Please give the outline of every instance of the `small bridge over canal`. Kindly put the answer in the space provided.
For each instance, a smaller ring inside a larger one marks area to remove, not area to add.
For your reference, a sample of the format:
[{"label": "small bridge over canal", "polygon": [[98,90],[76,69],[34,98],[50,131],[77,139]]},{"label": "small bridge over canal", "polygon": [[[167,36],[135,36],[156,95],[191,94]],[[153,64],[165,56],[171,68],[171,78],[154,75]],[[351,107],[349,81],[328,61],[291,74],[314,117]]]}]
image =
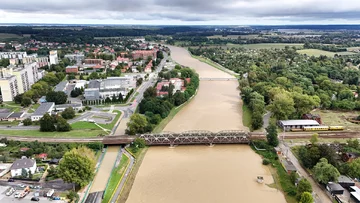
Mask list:
[{"label": "small bridge over canal", "polygon": [[239,79],[232,77],[230,78],[198,78],[202,81],[236,81]]},{"label": "small bridge over canal", "polygon": [[214,133],[209,131],[190,131],[179,133],[168,132],[164,132],[159,134],[144,134],[136,136],[108,136],[103,139],[103,144],[109,145],[128,144],[130,143],[137,137],[143,138],[148,146],[157,145],[168,145],[172,146],[177,145],[203,144],[210,144],[208,145],[217,144],[248,144],[251,139],[250,133],[244,131],[228,130]]}]

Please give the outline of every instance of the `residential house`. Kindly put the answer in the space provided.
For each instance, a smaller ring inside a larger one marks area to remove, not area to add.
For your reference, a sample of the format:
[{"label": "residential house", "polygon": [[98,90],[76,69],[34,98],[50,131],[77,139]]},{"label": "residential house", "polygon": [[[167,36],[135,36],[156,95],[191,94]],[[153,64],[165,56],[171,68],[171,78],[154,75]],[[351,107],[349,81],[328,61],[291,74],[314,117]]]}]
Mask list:
[{"label": "residential house", "polygon": [[67,66],[66,68],[66,72],[67,74],[72,73],[73,73],[77,74],[78,72],[78,66]]},{"label": "residential house", "polygon": [[36,157],[44,161],[45,160],[47,159],[48,155],[47,153],[42,153],[36,156]]},{"label": "residential house", "polygon": [[33,175],[35,173],[37,165],[36,166],[36,161],[33,159],[23,158],[15,161],[10,168],[12,178],[13,177],[20,176],[22,173],[23,168],[25,170],[29,173],[30,171]]},{"label": "residential house", "polygon": [[326,189],[333,195],[339,195],[337,194],[342,195],[344,193],[344,189],[340,184],[332,182],[330,182],[326,185]]},{"label": "residential house", "polygon": [[41,103],[39,107],[37,109],[31,116],[31,120],[33,121],[37,121],[41,119],[46,113],[50,113],[49,114],[54,110],[55,103],[53,102],[44,102],[46,103]]}]

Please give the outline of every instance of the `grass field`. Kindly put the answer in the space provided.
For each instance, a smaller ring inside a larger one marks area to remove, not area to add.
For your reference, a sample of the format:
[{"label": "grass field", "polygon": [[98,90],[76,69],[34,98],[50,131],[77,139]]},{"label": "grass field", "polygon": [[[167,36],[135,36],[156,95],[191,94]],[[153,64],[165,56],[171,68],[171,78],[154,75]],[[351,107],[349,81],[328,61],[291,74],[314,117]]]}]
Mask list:
[{"label": "grass field", "polygon": [[3,102],[3,104],[1,104],[0,108],[5,108],[11,110],[9,111],[19,112],[24,108],[19,104],[14,103],[16,102],[10,101],[12,102]]},{"label": "grass field", "polygon": [[335,54],[342,55],[351,55],[356,53],[350,52],[338,52],[338,53],[321,50],[315,49],[304,49],[302,50],[298,50],[297,52],[301,54],[307,54],[309,56],[313,56],[318,57],[322,55],[330,57],[334,57]]},{"label": "grass field", "polygon": [[[255,49],[270,49],[274,48],[281,49],[285,48],[287,46],[291,47],[302,48],[303,46],[303,44],[297,44],[279,43],[268,43],[250,44],[230,44],[230,43],[226,45],[221,45],[203,46],[206,47],[213,48],[222,47],[223,49],[232,48],[236,48]],[[193,48],[197,48],[195,47],[190,47]]]},{"label": "grass field", "polygon": [[228,35],[224,37],[225,36],[219,35],[213,35],[215,36],[210,36],[206,38],[213,39],[213,38],[228,39],[238,39],[239,37],[241,38],[248,39],[252,39],[258,37],[258,35]]},{"label": "grass field", "polygon": [[124,173],[129,162],[129,158],[125,155],[122,155],[121,160],[118,166],[112,170],[111,176],[105,191],[104,199],[102,201],[103,203],[107,203],[110,202],[115,190],[116,190],[119,183]]},{"label": "grass field", "polygon": [[6,125],[15,126],[19,125],[20,121],[0,121],[0,125]]},{"label": "grass field", "polygon": [[119,119],[121,115],[121,112],[117,110],[112,111],[115,113],[117,113],[117,114],[113,121],[109,124],[100,124],[98,125],[106,129],[111,130],[112,130]]},{"label": "grass field", "polygon": [[100,129],[98,130],[93,130],[89,129],[87,130],[83,129],[79,130],[72,130],[68,132],[41,132],[38,130],[5,130],[1,129],[0,131],[0,135],[14,136],[33,137],[49,137],[68,138],[76,138],[91,137],[95,137],[99,135],[104,133],[104,131]]},{"label": "grass field", "polygon": [[17,39],[24,38],[22,36],[14,34],[6,33],[0,33],[0,39]]},{"label": "grass field", "polygon": [[32,105],[28,111],[28,113],[34,113],[36,110],[40,105],[41,104],[36,103]]},{"label": "grass field", "polygon": [[243,113],[242,118],[243,125],[249,128],[250,130],[251,126],[251,116],[252,118],[251,112],[247,105],[243,104],[242,109]]},{"label": "grass field", "polygon": [[79,122],[72,123],[71,126],[73,130],[88,129],[92,129],[96,130],[101,129],[98,126],[93,123],[83,121],[79,121]]},{"label": "grass field", "polygon": [[319,114],[321,117],[323,125],[335,126],[338,125],[343,126],[346,128],[344,129],[355,130],[360,130],[360,125],[358,124],[352,123],[346,120],[346,118],[350,118],[357,117],[360,113],[359,111],[352,111],[344,112],[340,111],[324,110],[317,110],[311,113],[315,114]]}]

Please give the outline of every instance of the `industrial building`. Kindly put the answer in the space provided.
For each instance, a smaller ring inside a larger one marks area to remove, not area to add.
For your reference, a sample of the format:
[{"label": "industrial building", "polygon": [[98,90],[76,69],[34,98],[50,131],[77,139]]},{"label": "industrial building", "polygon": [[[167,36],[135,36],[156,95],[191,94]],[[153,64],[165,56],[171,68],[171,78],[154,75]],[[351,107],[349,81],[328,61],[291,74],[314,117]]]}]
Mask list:
[{"label": "industrial building", "polygon": [[84,94],[85,100],[93,100],[106,99],[107,97],[111,98],[114,95],[118,96],[121,93],[124,98],[125,98],[128,93],[132,88],[133,90],[136,86],[136,81],[137,80],[132,77],[127,76],[123,77],[108,77],[107,79],[101,80],[93,80],[89,81],[88,88],[86,89]]},{"label": "industrial building", "polygon": [[320,124],[315,120],[280,120],[279,122],[278,120],[278,124],[282,129],[286,130],[297,129],[302,129],[303,127],[320,126]]}]

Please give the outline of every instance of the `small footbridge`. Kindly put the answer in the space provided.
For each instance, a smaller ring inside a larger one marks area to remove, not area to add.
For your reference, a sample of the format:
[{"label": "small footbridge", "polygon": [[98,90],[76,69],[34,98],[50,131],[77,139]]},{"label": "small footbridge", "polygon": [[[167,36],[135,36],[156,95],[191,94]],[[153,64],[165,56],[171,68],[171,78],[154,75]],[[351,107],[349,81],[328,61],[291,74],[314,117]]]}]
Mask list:
[{"label": "small footbridge", "polygon": [[236,81],[239,79],[232,77],[228,77],[230,78],[198,78],[202,81]]}]

